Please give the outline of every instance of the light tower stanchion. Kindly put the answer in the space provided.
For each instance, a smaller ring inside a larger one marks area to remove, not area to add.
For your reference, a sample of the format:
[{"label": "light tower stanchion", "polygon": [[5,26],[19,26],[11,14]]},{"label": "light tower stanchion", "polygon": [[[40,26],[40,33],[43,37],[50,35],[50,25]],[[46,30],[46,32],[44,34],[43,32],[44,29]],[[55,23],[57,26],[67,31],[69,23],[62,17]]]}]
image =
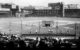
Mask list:
[{"label": "light tower stanchion", "polygon": [[65,16],[65,10],[64,3],[62,3],[63,5],[63,9],[62,12],[64,18]]}]

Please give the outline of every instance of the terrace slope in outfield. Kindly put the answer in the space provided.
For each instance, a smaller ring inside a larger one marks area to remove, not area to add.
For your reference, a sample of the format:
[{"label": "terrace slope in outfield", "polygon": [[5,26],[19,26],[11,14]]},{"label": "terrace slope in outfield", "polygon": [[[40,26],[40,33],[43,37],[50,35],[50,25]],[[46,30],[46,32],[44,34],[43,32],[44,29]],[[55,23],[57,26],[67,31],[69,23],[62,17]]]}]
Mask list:
[{"label": "terrace slope in outfield", "polygon": [[[63,34],[67,33],[71,34],[75,34],[75,32],[80,33],[80,18],[63,18],[57,17],[59,18],[55,17],[23,17],[19,18],[17,17],[13,17],[11,18],[0,18],[0,32],[6,33],[9,34],[7,33],[14,34],[21,34],[19,33],[26,34],[31,34],[29,33],[33,34],[37,32],[39,32],[41,34],[45,33],[43,34],[45,34],[51,31],[48,30],[50,30],[54,33],[52,34],[59,33],[65,33]],[[42,21],[53,21],[53,22],[52,25],[53,23],[52,27],[43,27],[42,25]],[[76,32],[75,29],[75,25],[76,25]],[[76,23],[76,24],[75,24],[75,23]]]}]

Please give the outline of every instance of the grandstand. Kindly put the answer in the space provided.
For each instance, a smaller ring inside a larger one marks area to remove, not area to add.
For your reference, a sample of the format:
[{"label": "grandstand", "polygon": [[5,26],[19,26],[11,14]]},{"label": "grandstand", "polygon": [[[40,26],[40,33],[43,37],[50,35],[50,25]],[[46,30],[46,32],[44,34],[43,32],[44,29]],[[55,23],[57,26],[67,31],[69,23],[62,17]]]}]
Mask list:
[{"label": "grandstand", "polygon": [[38,16],[38,17],[42,16],[47,17],[55,17],[53,16],[60,17],[64,17],[62,16],[66,17],[70,18],[68,17],[73,18],[79,18],[80,14],[79,16],[80,10],[80,8],[76,7],[79,5],[73,4],[64,5],[63,3],[50,3],[49,2],[48,7],[41,7],[41,5],[38,9],[38,7],[34,7],[34,9],[27,9],[27,6],[25,10],[25,8],[22,8],[22,11],[29,11],[33,13],[26,14],[23,16],[27,17],[31,17],[29,16],[36,17]]},{"label": "grandstand", "polygon": [[[64,16],[64,17],[68,17],[68,18],[71,17],[71,18],[79,18],[80,15],[79,13],[80,13],[80,8],[78,8],[78,5],[75,4],[68,4],[68,5],[64,5],[62,2],[58,2],[58,3],[50,3],[48,4],[48,7],[43,7],[41,6],[39,7],[39,6],[27,6],[22,8],[19,6],[14,4],[8,4],[7,2],[6,4],[0,4],[0,15],[4,16],[3,14],[5,14],[6,16],[14,16],[14,17],[17,16],[16,14],[21,14],[21,16],[25,16],[25,17],[37,17],[37,16],[40,17],[40,16],[43,16],[43,17],[63,17]],[[3,13],[1,14],[1,12]],[[8,12],[6,13],[6,12]],[[5,12],[4,11],[5,11]],[[3,12],[4,12],[4,13]]]}]

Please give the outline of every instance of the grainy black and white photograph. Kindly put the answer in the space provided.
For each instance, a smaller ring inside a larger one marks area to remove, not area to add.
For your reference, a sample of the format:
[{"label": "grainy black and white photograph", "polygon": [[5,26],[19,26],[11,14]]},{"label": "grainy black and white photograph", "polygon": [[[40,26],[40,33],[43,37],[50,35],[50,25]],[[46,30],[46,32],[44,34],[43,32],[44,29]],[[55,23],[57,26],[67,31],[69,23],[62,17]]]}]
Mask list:
[{"label": "grainy black and white photograph", "polygon": [[70,1],[66,0],[0,0],[0,49],[3,48],[9,49],[12,48],[27,48],[25,49],[32,48],[37,48],[35,49],[44,48],[53,48],[51,49],[58,48],[80,48],[80,0],[68,0]]}]

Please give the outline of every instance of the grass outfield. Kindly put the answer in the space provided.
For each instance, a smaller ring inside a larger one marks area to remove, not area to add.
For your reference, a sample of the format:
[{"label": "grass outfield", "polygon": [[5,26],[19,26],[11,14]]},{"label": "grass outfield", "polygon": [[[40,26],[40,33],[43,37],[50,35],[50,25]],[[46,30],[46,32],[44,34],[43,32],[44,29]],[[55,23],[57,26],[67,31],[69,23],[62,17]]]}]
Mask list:
[{"label": "grass outfield", "polygon": [[[57,17],[59,18],[55,17],[20,17],[22,18],[16,17],[9,17],[7,18],[0,18],[0,31],[5,33],[16,34],[22,33],[25,34],[26,33],[27,34],[32,33],[32,34],[36,32],[36,31],[41,33],[45,33],[50,32],[47,30],[52,30],[54,34],[55,33],[60,33],[60,32],[64,33],[68,32],[69,33],[73,33],[74,35],[75,31],[75,23],[77,23],[77,28],[78,26],[77,33],[79,33],[80,31],[79,32],[80,28],[80,18],[63,18]],[[44,27],[43,28],[41,24],[43,20],[44,21],[48,21],[46,20],[51,21],[53,21],[53,23],[52,27],[47,27],[49,28]],[[58,26],[58,29],[55,27]],[[22,25],[21,23],[22,21]],[[58,23],[58,24],[57,25],[57,23]]]}]

